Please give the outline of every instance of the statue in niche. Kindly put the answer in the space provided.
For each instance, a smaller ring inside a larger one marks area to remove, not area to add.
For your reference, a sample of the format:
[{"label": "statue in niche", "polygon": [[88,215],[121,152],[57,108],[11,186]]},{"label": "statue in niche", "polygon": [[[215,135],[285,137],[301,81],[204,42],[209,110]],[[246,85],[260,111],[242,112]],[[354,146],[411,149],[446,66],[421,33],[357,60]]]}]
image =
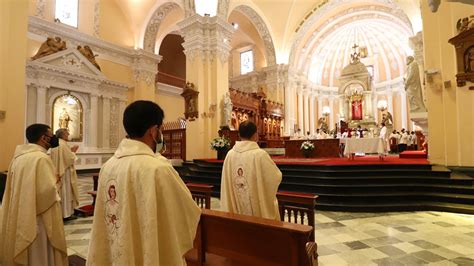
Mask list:
[{"label": "statue in niche", "polygon": [[59,128],[64,128],[69,130],[69,122],[73,121],[72,120],[69,115],[66,109],[67,108],[62,108],[62,111],[59,116]]},{"label": "statue in niche", "polygon": [[320,117],[318,120],[319,129],[320,129],[325,132],[329,131],[328,130],[328,125],[326,117],[324,116],[325,117]]},{"label": "statue in niche", "polygon": [[472,46],[466,51],[465,56],[465,62],[464,66],[466,74],[468,72],[474,72],[474,46]]},{"label": "statue in niche", "polygon": [[30,59],[34,60],[55,53],[59,51],[67,49],[65,41],[62,41],[60,37],[56,37],[54,38],[48,37],[46,41],[42,43],[36,54]]},{"label": "statue in niche", "polygon": [[198,96],[199,92],[195,89],[195,87],[193,83],[187,82],[182,94],[181,95],[185,100],[185,112],[184,114],[186,119],[193,121],[197,118],[199,114],[198,109]]},{"label": "statue in niche", "polygon": [[384,123],[387,128],[392,127],[393,125],[393,119],[391,113],[387,111],[387,112],[382,114],[382,119],[381,123]]},{"label": "statue in niche", "polygon": [[77,49],[80,53],[86,57],[94,66],[100,70],[102,69],[100,67],[94,58],[98,56],[94,54],[90,47],[86,45],[87,46],[81,47],[83,46],[78,46]]},{"label": "statue in niche", "polygon": [[404,78],[405,84],[405,88],[409,102],[410,112],[426,112],[425,106],[423,102],[422,93],[422,89],[420,79],[419,69],[418,65],[415,61],[413,56],[407,56],[407,74],[405,80]]},{"label": "statue in niche", "polygon": [[228,92],[226,92],[224,96],[223,105],[223,109],[224,125],[230,126],[233,130],[234,129],[232,123],[232,113],[233,105],[232,101],[230,97],[230,93]]}]

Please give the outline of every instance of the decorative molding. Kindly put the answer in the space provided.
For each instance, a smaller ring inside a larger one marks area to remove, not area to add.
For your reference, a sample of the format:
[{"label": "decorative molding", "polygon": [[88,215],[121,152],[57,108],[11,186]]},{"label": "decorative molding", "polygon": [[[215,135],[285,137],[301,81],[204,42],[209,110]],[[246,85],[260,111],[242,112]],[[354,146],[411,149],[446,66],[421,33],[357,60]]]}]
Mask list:
[{"label": "decorative molding", "polygon": [[65,25],[53,23],[37,17],[31,16],[30,15],[28,25],[28,35],[33,36],[36,40],[40,38],[39,36],[44,37],[43,42],[47,37],[54,36],[60,36],[65,41],[69,47],[76,47],[79,45],[88,45],[95,53],[99,54],[99,59],[105,59],[120,64],[129,66],[132,64],[135,53],[135,49],[122,47],[78,31],[78,30]]},{"label": "decorative molding", "polygon": [[155,52],[155,47],[157,36],[161,23],[170,12],[175,8],[179,8],[178,4],[171,2],[170,3],[166,3],[160,6],[153,14],[147,25],[144,36],[143,45],[143,49],[149,52]]},{"label": "decorative molding", "polygon": [[229,0],[219,0],[218,3],[217,12],[217,16],[219,16],[225,19],[227,19],[227,16],[229,8]]},{"label": "decorative molding", "polygon": [[44,18],[44,12],[46,4],[46,0],[37,0],[36,5],[36,9],[35,16],[42,18]]},{"label": "decorative molding", "polygon": [[263,19],[259,16],[257,12],[250,7],[245,5],[241,5],[233,9],[240,12],[244,15],[250,20],[257,30],[265,45],[265,52],[267,65],[271,66],[272,65],[276,65],[276,57],[274,45],[271,35]]},{"label": "decorative molding", "polygon": [[154,82],[157,71],[157,64],[161,61],[162,57],[151,52],[140,49],[134,51],[133,61],[132,65],[134,76],[135,81],[141,81],[139,80],[145,81],[148,86],[152,86]]},{"label": "decorative molding", "polygon": [[93,36],[99,38],[100,36],[100,0],[95,0],[94,7],[94,16],[93,23],[94,21],[93,30]]},{"label": "decorative molding", "polygon": [[181,97],[181,95],[183,92],[183,88],[176,87],[168,84],[157,82],[155,88],[156,86],[156,93],[158,94],[162,94],[172,96]]},{"label": "decorative molding", "polygon": [[201,56],[202,60],[211,61],[216,57],[220,58],[222,65],[228,61],[231,47],[230,44],[231,37],[235,30],[230,23],[218,16],[212,17],[203,17],[194,13],[194,15],[186,18],[182,21],[178,23],[181,33],[185,41],[183,44],[185,56],[192,61],[198,56]]}]

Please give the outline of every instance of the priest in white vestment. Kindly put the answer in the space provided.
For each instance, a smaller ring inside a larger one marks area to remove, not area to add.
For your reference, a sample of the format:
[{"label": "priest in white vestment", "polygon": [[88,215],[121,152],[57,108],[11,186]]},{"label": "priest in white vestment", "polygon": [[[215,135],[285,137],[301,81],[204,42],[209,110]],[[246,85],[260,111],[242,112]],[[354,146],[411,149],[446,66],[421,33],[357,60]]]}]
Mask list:
[{"label": "priest in white vestment", "polygon": [[130,139],[123,139],[113,157],[104,164],[100,172],[96,203],[87,261],[87,265],[185,265],[184,254],[192,248],[200,216],[200,209],[193,200],[189,191],[172,165],[154,152],[161,150],[162,141],[160,128],[162,124],[164,115],[163,110],[156,104],[150,101],[136,101],[128,106],[124,112],[124,127]]},{"label": "priest in white vestment", "polygon": [[13,159],[9,166],[5,191],[2,204],[0,243],[0,264],[5,266],[10,265],[38,265],[42,266],[59,265],[68,265],[67,251],[59,196],[56,187],[57,179],[54,172],[54,167],[50,158],[46,153],[49,148],[57,146],[58,143],[49,126],[42,124],[32,124],[26,130],[26,134],[29,144],[17,145]]},{"label": "priest in white vestment", "polygon": [[237,141],[233,148],[229,151],[225,159],[222,172],[221,183],[221,210],[241,214],[261,217],[276,220],[280,220],[280,216],[276,194],[283,175],[267,152],[259,148],[257,142],[257,129],[255,124],[250,121],[246,121],[239,126],[239,135],[242,141]]},{"label": "priest in white vestment", "polygon": [[59,182],[61,202],[63,218],[72,218],[74,213],[74,209],[79,205],[79,197],[77,185],[77,177],[76,170],[74,166],[75,162],[77,159],[75,152],[78,150],[78,146],[69,147],[67,143],[69,133],[67,129],[63,128],[56,131],[56,135],[59,140],[59,146],[55,148],[51,149],[51,158],[55,167],[56,173],[60,180]]}]

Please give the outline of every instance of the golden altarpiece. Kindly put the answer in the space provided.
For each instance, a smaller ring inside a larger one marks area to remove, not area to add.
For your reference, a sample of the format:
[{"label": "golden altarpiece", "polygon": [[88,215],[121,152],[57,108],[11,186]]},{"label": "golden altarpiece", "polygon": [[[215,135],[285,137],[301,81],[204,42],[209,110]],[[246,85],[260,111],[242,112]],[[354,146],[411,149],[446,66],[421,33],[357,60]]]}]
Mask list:
[{"label": "golden altarpiece", "polygon": [[[355,51],[351,56],[351,60],[350,64],[344,67],[339,78],[339,84],[338,96],[340,104],[339,105],[339,118],[347,123],[349,127],[356,127],[360,125],[363,127],[371,128],[375,126],[375,104],[374,106],[375,95],[372,84],[372,78],[367,68],[360,60],[360,53]],[[356,49],[359,47],[355,46],[353,47]]]}]

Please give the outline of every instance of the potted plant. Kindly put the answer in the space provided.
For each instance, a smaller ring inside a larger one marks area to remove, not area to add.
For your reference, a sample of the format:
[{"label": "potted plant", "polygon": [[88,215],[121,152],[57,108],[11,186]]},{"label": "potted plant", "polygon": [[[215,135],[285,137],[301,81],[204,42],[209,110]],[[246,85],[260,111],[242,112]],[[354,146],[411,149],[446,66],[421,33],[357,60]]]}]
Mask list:
[{"label": "potted plant", "polygon": [[211,141],[211,149],[216,150],[217,152],[217,159],[221,160],[225,159],[225,157],[230,147],[230,140],[224,137],[217,137]]},{"label": "potted plant", "polygon": [[301,144],[300,149],[302,153],[303,153],[304,157],[309,158],[314,150],[315,148],[314,143],[310,141],[305,141]]}]

